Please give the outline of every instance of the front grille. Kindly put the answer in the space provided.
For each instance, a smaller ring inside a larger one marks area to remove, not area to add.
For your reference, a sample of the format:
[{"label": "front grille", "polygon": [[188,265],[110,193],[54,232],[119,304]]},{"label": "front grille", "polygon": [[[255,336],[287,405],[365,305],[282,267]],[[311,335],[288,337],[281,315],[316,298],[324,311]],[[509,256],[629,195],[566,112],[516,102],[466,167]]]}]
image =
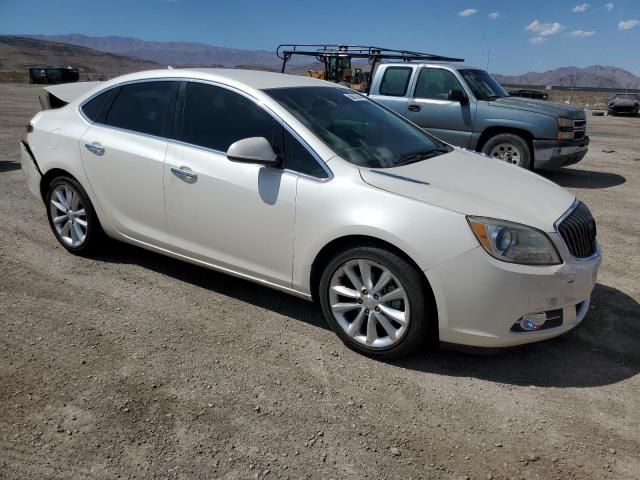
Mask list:
[{"label": "front grille", "polygon": [[584,138],[586,131],[586,124],[587,124],[586,120],[574,120],[573,124],[574,126],[574,139],[580,139]]},{"label": "front grille", "polygon": [[587,206],[583,203],[579,202],[566,218],[564,218],[558,226],[558,230],[572,255],[577,258],[584,258],[589,257],[596,253],[596,224]]}]

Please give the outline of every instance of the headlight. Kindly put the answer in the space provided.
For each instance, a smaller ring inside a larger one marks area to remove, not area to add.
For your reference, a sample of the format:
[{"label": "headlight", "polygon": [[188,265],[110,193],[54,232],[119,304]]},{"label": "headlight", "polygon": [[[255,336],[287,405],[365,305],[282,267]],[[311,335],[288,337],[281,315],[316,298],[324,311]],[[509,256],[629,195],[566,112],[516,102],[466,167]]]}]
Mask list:
[{"label": "headlight", "polygon": [[574,138],[574,124],[573,120],[565,118],[557,118],[558,125],[558,129],[557,140],[566,140]]},{"label": "headlight", "polygon": [[549,238],[544,232],[521,224],[495,219],[483,217],[467,217],[468,223],[479,242],[490,255],[502,261],[519,264],[538,265],[556,265],[562,263],[559,254]]}]

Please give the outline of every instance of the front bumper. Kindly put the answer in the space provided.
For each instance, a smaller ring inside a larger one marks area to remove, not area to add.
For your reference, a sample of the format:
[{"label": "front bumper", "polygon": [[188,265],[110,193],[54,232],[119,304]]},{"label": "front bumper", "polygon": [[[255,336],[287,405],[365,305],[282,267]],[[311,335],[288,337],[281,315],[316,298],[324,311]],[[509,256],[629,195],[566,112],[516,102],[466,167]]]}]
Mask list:
[{"label": "front bumper", "polygon": [[[562,265],[552,266],[533,266],[519,265],[502,262],[488,255],[480,246],[425,272],[435,295],[438,310],[440,342],[487,348],[507,347],[539,341],[560,335],[575,327],[583,320],[589,309],[590,297],[595,284],[601,259],[599,252],[590,259],[582,260],[573,259],[558,234],[549,234],[564,258],[571,258]],[[515,322],[527,314],[562,310],[562,322],[557,326],[536,331],[515,332],[511,330]]]},{"label": "front bumper", "polygon": [[584,158],[588,150],[588,146],[590,141],[588,135],[581,139],[575,140],[533,140],[534,154],[534,168],[546,170],[552,170],[577,163]]},{"label": "front bumper", "polygon": [[20,144],[21,154],[21,166],[26,178],[29,189],[33,195],[40,199],[42,199],[40,188],[40,184],[42,176],[36,160],[27,143],[23,140]]},{"label": "front bumper", "polygon": [[630,107],[626,106],[624,107],[609,107],[608,110],[608,114],[611,115],[632,115],[637,116],[640,110],[640,108],[638,107]]}]

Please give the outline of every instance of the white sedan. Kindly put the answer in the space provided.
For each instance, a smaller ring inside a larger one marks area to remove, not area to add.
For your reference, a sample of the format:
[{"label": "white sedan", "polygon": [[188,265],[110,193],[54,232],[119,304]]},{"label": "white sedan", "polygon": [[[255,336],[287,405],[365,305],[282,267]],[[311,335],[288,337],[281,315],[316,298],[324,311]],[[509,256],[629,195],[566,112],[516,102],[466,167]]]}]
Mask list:
[{"label": "white sedan", "polygon": [[386,108],[344,87],[305,77],[253,71],[204,69],[149,71],[116,78],[70,101],[65,107],[40,112],[31,120],[22,143],[22,164],[31,192],[44,202],[53,234],[69,252],[85,255],[100,247],[103,235],[320,302],[329,325],[349,347],[374,357],[400,357],[420,347],[443,342],[480,347],[506,347],[554,337],[576,326],[585,317],[601,259],[594,221],[587,207],[567,191],[540,176],[511,165],[447,145]]}]

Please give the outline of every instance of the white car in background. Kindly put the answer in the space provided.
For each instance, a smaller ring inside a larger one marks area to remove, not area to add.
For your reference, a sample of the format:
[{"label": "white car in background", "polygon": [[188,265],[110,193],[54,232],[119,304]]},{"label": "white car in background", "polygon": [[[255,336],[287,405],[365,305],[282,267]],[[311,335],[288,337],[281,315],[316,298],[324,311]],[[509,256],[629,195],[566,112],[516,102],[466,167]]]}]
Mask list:
[{"label": "white car in background", "polygon": [[437,341],[481,347],[505,347],[554,337],[576,326],[586,315],[600,260],[595,223],[587,207],[567,191],[539,176],[509,164],[446,145],[386,108],[344,87],[305,77],[253,71],[204,69],[173,70],[129,74],[100,85],[63,106],[36,114],[22,143],[22,164],[31,192],[43,201],[56,239],[73,254],[95,252],[103,235],[317,301],[331,327],[349,347],[372,356],[395,358]]}]

